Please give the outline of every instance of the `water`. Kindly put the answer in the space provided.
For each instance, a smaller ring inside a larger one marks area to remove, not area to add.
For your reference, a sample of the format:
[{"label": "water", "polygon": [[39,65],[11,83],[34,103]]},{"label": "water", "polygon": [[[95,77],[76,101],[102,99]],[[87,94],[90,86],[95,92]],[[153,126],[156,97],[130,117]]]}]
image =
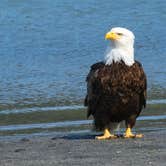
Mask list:
[{"label": "water", "polygon": [[[72,131],[86,129],[91,127],[90,123],[80,124],[79,120],[86,120],[85,109],[82,105],[86,90],[85,79],[91,64],[103,59],[103,54],[108,43],[104,39],[104,35],[111,27],[118,26],[126,27],[132,30],[136,36],[135,47],[135,58],[142,62],[148,78],[148,95],[149,107],[159,112],[158,116],[165,116],[166,80],[166,65],[165,56],[166,49],[165,45],[166,41],[166,34],[165,30],[166,24],[166,2],[161,0],[141,1],[138,2],[130,0],[123,2],[119,0],[115,1],[105,0],[101,1],[97,0],[88,1],[60,0],[35,1],[31,0],[2,0],[0,6],[0,124],[5,130],[0,130],[0,135],[6,135],[60,131]],[[57,123],[65,122],[78,121],[76,126],[63,127],[59,128],[54,125],[50,129],[48,124]],[[16,125],[29,125],[29,128],[23,129],[18,131]],[[144,116],[151,116],[155,115],[155,111],[149,110]],[[6,129],[12,125],[16,127],[9,131]],[[146,119],[146,124],[152,121]],[[36,123],[38,127],[31,128]],[[43,129],[44,125],[48,126]]]}]

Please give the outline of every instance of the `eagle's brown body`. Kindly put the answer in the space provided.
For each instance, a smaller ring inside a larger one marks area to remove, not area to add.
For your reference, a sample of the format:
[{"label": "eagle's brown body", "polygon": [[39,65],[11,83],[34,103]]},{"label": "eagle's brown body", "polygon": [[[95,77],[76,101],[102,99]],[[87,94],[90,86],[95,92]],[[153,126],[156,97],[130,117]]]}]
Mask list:
[{"label": "eagle's brown body", "polygon": [[87,77],[87,95],[85,99],[85,106],[88,106],[87,116],[93,115],[94,119],[94,123],[97,130],[102,130],[110,126],[110,122],[120,122],[125,120],[127,127],[128,125],[132,128],[134,126],[136,119],[139,115],[142,109],[142,108],[146,106],[146,76],[140,63],[136,61],[132,66],[128,66],[122,61],[118,63],[113,63],[110,65],[106,65],[102,62],[97,63],[91,66],[91,69]]}]

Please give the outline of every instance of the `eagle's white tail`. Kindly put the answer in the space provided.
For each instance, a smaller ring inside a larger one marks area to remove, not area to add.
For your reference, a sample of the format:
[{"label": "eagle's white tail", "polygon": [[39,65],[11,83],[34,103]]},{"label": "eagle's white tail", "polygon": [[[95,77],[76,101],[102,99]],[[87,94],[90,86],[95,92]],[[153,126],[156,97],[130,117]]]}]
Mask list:
[{"label": "eagle's white tail", "polygon": [[111,133],[118,132],[119,134],[120,128],[121,123],[112,123],[111,121],[110,126],[110,131]]}]

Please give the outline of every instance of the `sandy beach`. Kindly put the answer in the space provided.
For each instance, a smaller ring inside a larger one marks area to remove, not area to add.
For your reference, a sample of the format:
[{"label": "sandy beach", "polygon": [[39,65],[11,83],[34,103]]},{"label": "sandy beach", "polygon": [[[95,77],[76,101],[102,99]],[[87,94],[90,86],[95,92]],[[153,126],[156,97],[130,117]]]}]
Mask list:
[{"label": "sandy beach", "polygon": [[118,166],[137,166],[144,165],[165,166],[166,160],[166,146],[165,142],[166,138],[166,131],[158,131],[156,132],[151,132],[145,133],[144,138],[140,139],[126,139],[120,138],[112,140],[105,140],[103,141],[95,140],[93,135],[67,135],[63,137],[54,137],[54,135],[44,136],[38,136],[10,139],[0,139],[0,165],[3,166],[67,166],[79,166],[77,165],[86,166],[111,166],[109,165]]}]

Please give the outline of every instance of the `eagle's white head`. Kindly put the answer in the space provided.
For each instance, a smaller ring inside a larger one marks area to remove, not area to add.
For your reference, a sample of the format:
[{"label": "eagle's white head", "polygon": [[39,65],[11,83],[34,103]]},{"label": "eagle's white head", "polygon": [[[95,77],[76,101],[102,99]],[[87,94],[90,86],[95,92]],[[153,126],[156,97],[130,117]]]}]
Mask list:
[{"label": "eagle's white head", "polygon": [[112,28],[105,36],[105,39],[107,39],[111,40],[111,46],[107,49],[105,57],[106,65],[109,65],[113,63],[111,62],[118,62],[123,61],[126,65],[130,66],[134,64],[134,39],[135,37],[133,33],[129,30],[125,28],[118,27],[114,27],[116,28]]}]

